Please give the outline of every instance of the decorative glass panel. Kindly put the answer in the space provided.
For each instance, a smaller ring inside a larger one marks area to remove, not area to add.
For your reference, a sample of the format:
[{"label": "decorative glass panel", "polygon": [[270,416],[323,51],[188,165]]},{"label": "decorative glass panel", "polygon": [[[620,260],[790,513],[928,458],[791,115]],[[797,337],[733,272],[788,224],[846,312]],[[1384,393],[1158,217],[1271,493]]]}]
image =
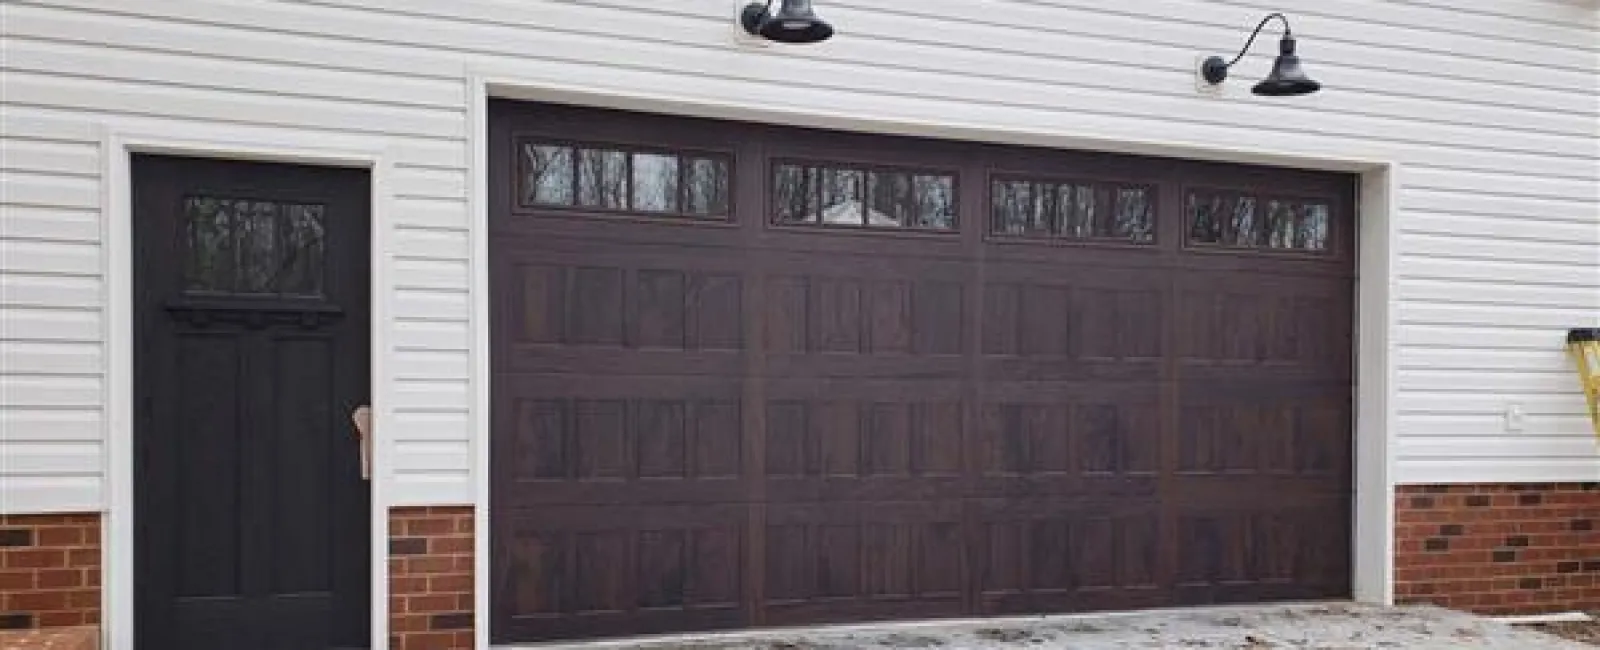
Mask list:
[{"label": "decorative glass panel", "polygon": [[881,172],[869,172],[867,176],[868,184],[869,208],[867,214],[867,223],[872,226],[897,227],[910,224],[914,209],[910,175],[903,173]]},{"label": "decorative glass panel", "polygon": [[1193,242],[1249,247],[1256,243],[1255,197],[1240,196],[1217,193],[1205,193],[1191,192],[1186,199],[1186,211],[1190,226],[1190,237]]},{"label": "decorative glass panel", "polygon": [[724,215],[728,213],[729,195],[729,172],[727,163],[723,160],[707,158],[689,158],[686,164],[685,179],[684,212],[693,214]]},{"label": "decorative glass panel", "polygon": [[289,204],[284,206],[284,218],[279,232],[283,235],[282,251],[283,259],[277,281],[281,293],[304,295],[321,294],[324,271],[324,257],[325,237],[322,205]]},{"label": "decorative glass panel", "polygon": [[777,216],[780,223],[816,223],[819,210],[817,201],[818,193],[817,183],[818,169],[811,167],[804,167],[796,165],[779,165],[774,178]]},{"label": "decorative glass panel", "polygon": [[1288,200],[1273,199],[1266,202],[1261,241],[1260,245],[1267,248],[1301,250],[1326,250],[1329,206],[1319,203],[1304,203]]},{"label": "decorative glass panel", "polygon": [[862,197],[863,173],[857,170],[826,168],[822,170],[822,213],[824,224],[862,225],[864,217]]},{"label": "decorative glass panel", "polygon": [[278,204],[264,201],[237,201],[234,219],[239,257],[236,291],[252,293],[277,293],[272,290],[280,258],[277,245]]},{"label": "decorative glass panel", "polygon": [[1328,204],[1279,198],[1257,198],[1218,192],[1194,191],[1186,197],[1186,210],[1190,225],[1190,239],[1196,243],[1281,250],[1322,251],[1328,248],[1330,213]]},{"label": "decorative glass panel", "polygon": [[626,173],[628,157],[625,152],[610,150],[580,149],[578,161],[578,205],[612,209],[627,209],[627,186]]},{"label": "decorative glass panel", "polygon": [[1154,214],[1150,188],[1088,182],[1060,182],[1001,180],[992,183],[991,191],[994,208],[992,233],[1041,239],[1058,238],[1075,239],[1113,239],[1148,244],[1154,240]]},{"label": "decorative glass panel", "polygon": [[1107,234],[1112,237],[1137,242],[1149,242],[1154,240],[1154,226],[1149,191],[1143,188],[1125,188],[1117,189],[1117,200],[1115,217]]},{"label": "decorative glass panel", "polygon": [[916,210],[916,227],[948,230],[955,228],[955,180],[953,176],[943,175],[915,175],[913,179]]},{"label": "decorative glass panel", "polygon": [[234,284],[233,280],[236,255],[232,205],[225,206],[221,200],[208,197],[190,197],[185,200],[187,234],[185,264],[185,288],[192,291],[232,291]]},{"label": "decorative glass panel", "polygon": [[1095,228],[1100,221],[1096,208],[1096,196],[1095,187],[1091,185],[1066,183],[1057,186],[1056,192],[1061,236],[1073,238],[1086,238],[1098,235]]},{"label": "decorative glass panel", "polygon": [[1046,198],[1037,184],[1024,181],[997,181],[993,188],[994,216],[994,232],[1002,234],[1020,235],[1034,233],[1048,233],[1050,228]]},{"label": "decorative glass panel", "polygon": [[677,212],[679,175],[678,158],[674,155],[635,153],[632,158],[632,210],[644,212]]},{"label": "decorative glass panel", "polygon": [[1317,203],[1308,203],[1303,206],[1303,210],[1294,239],[1294,247],[1298,249],[1320,251],[1328,249],[1330,216],[1330,209],[1327,204]]},{"label": "decorative glass panel", "polygon": [[1278,200],[1270,200],[1266,202],[1265,207],[1259,245],[1271,248],[1291,248],[1296,229],[1297,214],[1295,214],[1297,206],[1290,202]]},{"label": "decorative glass panel", "polygon": [[205,293],[266,294],[306,296],[322,294],[323,286],[325,243],[324,206],[243,199],[195,196],[185,198],[184,286],[187,291]]},{"label": "decorative glass panel", "polygon": [[562,146],[528,144],[523,147],[525,160],[523,198],[525,203],[549,205],[571,205],[573,201],[573,148]]},{"label": "decorative glass panel", "polygon": [[948,175],[920,174],[889,169],[865,169],[786,163],[774,167],[773,186],[775,222],[782,224],[806,224],[897,229],[904,228],[951,230],[955,228],[955,178]]},{"label": "decorative glass panel", "polygon": [[632,212],[653,215],[726,218],[731,211],[730,159],[713,154],[690,155],[671,152],[630,150],[625,147],[524,143],[522,205],[543,207],[578,207],[588,211]]}]

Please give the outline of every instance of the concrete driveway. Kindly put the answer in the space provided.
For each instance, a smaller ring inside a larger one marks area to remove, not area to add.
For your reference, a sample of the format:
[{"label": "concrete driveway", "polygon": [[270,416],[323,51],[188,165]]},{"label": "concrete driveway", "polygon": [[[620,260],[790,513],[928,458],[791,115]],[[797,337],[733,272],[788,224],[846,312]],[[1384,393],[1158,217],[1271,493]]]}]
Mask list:
[{"label": "concrete driveway", "polygon": [[1591,646],[1453,611],[1429,607],[1380,608],[1346,603],[1307,604],[1166,610],[1139,613],[924,622],[765,631],[716,636],[689,636],[583,644],[581,648],[627,648],[641,650],[832,650],[889,648],[1000,650],[1012,649],[1111,650],[1137,649],[1328,650],[1594,650]]}]

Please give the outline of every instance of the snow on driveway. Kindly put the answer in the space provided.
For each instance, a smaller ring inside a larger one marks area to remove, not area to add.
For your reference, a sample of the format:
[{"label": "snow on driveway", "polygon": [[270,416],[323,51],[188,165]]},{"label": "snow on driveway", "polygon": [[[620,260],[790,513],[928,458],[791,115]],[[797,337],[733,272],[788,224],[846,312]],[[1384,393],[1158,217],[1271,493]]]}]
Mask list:
[{"label": "snow on driveway", "polygon": [[1429,607],[1380,608],[1346,603],[1309,604],[1169,610],[1136,613],[908,623],[762,631],[724,636],[687,636],[587,644],[584,648],[628,648],[642,650],[845,650],[849,649],[1096,650],[1156,649],[1208,650],[1595,650],[1591,646],[1457,612]]}]

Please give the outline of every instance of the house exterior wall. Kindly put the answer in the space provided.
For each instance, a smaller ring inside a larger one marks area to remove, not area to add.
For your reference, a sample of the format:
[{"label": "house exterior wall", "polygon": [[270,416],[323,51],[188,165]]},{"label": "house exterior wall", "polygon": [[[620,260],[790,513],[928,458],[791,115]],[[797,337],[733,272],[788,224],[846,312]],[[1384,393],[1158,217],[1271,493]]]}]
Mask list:
[{"label": "house exterior wall", "polygon": [[[381,387],[394,396],[388,493],[398,505],[473,501],[471,355],[488,353],[472,337],[469,218],[468,71],[515,70],[523,79],[594,92],[647,92],[705,104],[758,101],[796,111],[993,132],[997,140],[1064,133],[1115,143],[1167,143],[1189,149],[1289,151],[1312,157],[1392,161],[1399,166],[1393,294],[1395,478],[1400,482],[1594,480],[1600,463],[1560,335],[1567,327],[1600,325],[1600,192],[1597,11],[1592,3],[1558,0],[1286,2],[1275,5],[1152,0],[1108,6],[1086,0],[1007,4],[1004,11],[960,0],[830,1],[818,7],[841,30],[838,39],[812,48],[753,47],[734,39],[732,3],[716,2],[333,0],[325,2],[48,0],[7,4],[0,197],[5,206],[0,285],[0,483],[6,512],[92,511],[106,504],[105,463],[108,422],[102,137],[108,132],[171,127],[218,139],[314,133],[331,147],[393,151],[396,198],[383,215],[392,324]],[[1244,91],[1269,63],[1263,55],[1246,58],[1221,98],[1196,93],[1191,72],[1197,55],[1233,51],[1258,16],[1276,8],[1291,15],[1308,68],[1329,86],[1319,95],[1290,99],[1254,98]],[[1507,432],[1502,413],[1514,403],[1527,413],[1524,431]]]},{"label": "house exterior wall", "polygon": [[41,629],[97,625],[101,618],[101,517],[96,514],[72,514],[68,515],[0,515],[0,630]]},{"label": "house exterior wall", "polygon": [[1600,482],[1579,483],[1453,484],[1402,487],[1396,496],[1396,601],[1404,603],[1426,603],[1489,614],[1523,614],[1600,609]]},{"label": "house exterior wall", "polygon": [[393,650],[451,650],[472,648],[474,613],[473,509],[469,506],[447,507],[394,507],[389,514],[389,647]]},{"label": "house exterior wall", "polygon": [[[833,41],[810,47],[763,46],[739,37],[732,23],[737,3],[708,0],[455,0],[198,1],[33,0],[0,6],[5,41],[0,145],[0,513],[94,512],[109,504],[108,446],[131,433],[108,414],[110,341],[107,228],[109,137],[158,131],[218,142],[316,141],[339,151],[384,151],[393,198],[374,217],[382,230],[377,289],[388,314],[374,390],[389,398],[379,482],[386,506],[461,505],[478,501],[473,442],[479,438],[474,359],[489,353],[474,320],[474,245],[473,76],[487,70],[573,94],[653,96],[713,117],[741,117],[717,106],[765,106],[824,125],[853,119],[908,133],[1259,161],[1269,154],[1334,169],[1369,170],[1372,160],[1391,164],[1392,262],[1385,284],[1392,385],[1384,405],[1396,484],[1600,481],[1600,456],[1561,337],[1567,328],[1600,324],[1600,8],[1578,0],[1351,0],[1339,3],[1170,0],[974,3],[967,0],[828,0],[817,7],[840,31]],[[1197,92],[1192,69],[1200,55],[1233,53],[1260,15],[1277,10],[1290,15],[1308,69],[1327,89],[1301,98],[1256,98],[1246,89],[1269,66],[1270,38],[1256,47],[1221,94]],[[1526,413],[1521,431],[1508,431],[1504,415],[1510,405]]]}]

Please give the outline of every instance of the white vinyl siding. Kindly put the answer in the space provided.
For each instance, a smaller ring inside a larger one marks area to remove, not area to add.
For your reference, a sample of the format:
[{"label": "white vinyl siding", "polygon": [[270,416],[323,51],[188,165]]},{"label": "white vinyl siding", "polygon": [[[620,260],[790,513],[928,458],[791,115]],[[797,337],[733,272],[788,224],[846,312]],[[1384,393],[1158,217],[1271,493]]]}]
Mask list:
[{"label": "white vinyl siding", "polygon": [[[1394,296],[1398,482],[1600,480],[1600,458],[1561,338],[1568,327],[1600,326],[1600,25],[1594,4],[1564,0],[1289,0],[1276,4],[1198,0],[988,0],[827,0],[816,7],[840,32],[831,42],[809,47],[754,47],[734,39],[734,3],[711,0],[310,0],[20,0],[3,6],[3,113],[0,117],[0,268],[0,511],[74,510],[104,506],[105,392],[102,141],[106,131],[181,130],[214,140],[313,134],[330,148],[391,152],[394,202],[374,219],[386,229],[385,284],[392,316],[384,362],[396,416],[387,435],[395,472],[389,494],[398,505],[472,502],[472,409],[472,348],[468,73],[478,69],[512,70],[529,82],[590,91],[650,94],[700,105],[754,104],[1025,143],[1031,134],[1068,134],[1113,143],[1171,143],[1190,150],[1260,149],[1400,164]],[[1259,16],[1278,9],[1290,15],[1308,71],[1327,86],[1321,94],[1298,98],[1254,98],[1245,89],[1269,67],[1276,27],[1237,68],[1221,97],[1195,92],[1192,69],[1199,55],[1232,55]],[[1527,413],[1524,431],[1506,431],[1502,413],[1513,402]]]}]

